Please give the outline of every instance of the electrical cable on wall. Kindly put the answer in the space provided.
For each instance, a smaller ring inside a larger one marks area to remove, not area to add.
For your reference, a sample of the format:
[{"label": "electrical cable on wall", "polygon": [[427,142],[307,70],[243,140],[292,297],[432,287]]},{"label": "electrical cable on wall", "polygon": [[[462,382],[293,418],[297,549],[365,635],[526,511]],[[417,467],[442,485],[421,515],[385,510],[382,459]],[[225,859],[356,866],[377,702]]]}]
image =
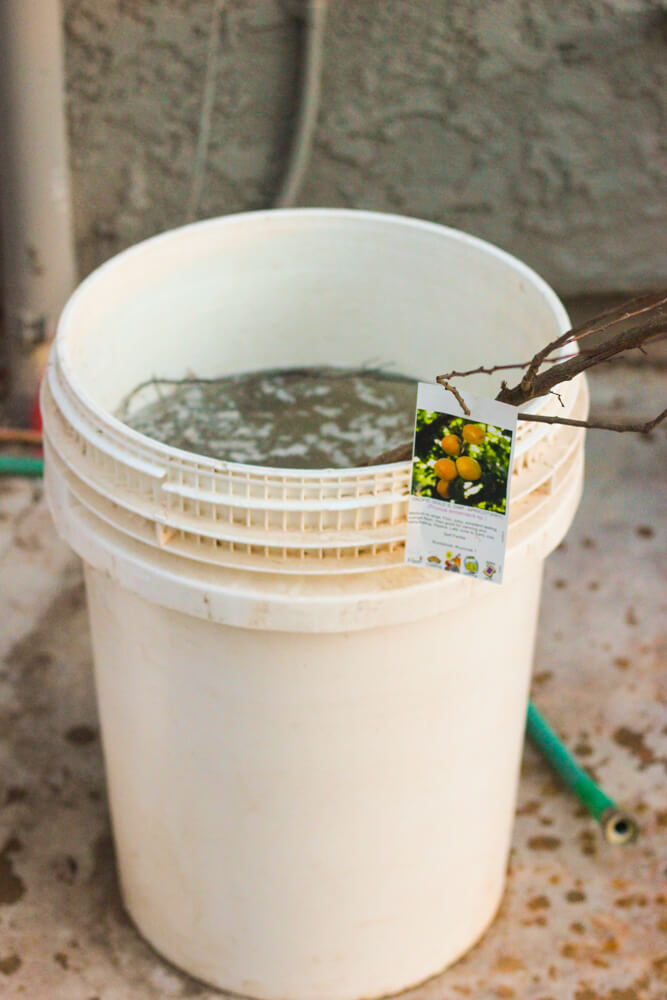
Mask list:
[{"label": "electrical cable on wall", "polygon": [[[310,157],[320,104],[325,31],[328,0],[309,0],[301,93],[294,134],[281,187],[273,203],[274,208],[294,205],[302,187]],[[193,221],[197,218],[199,204],[203,189],[206,161],[209,147],[218,65],[220,30],[226,0],[215,0],[211,13],[208,45],[197,142],[186,213],[186,221]]]},{"label": "electrical cable on wall", "polygon": [[327,8],[327,0],[309,0],[308,15],[301,96],[293,142],[291,147],[286,170],[281,187],[274,201],[274,207],[288,207],[294,205],[303,184],[311,152],[320,104],[323,63],[324,42]]},{"label": "electrical cable on wall", "polygon": [[197,212],[203,188],[204,176],[209,144],[218,65],[218,54],[220,38],[220,29],[225,0],[214,0],[211,11],[204,83],[199,121],[198,136],[186,212],[186,221],[194,221],[197,217]]}]

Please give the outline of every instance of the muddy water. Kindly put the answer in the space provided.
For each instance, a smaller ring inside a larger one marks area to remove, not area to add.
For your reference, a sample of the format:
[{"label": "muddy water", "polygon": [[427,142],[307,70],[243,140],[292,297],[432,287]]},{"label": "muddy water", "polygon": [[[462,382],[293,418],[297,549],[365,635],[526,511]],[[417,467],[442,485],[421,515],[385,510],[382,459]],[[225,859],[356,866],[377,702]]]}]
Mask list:
[{"label": "muddy water", "polygon": [[191,379],[177,384],[156,380],[136,390],[124,403],[117,416],[137,431],[174,447],[223,460],[285,468],[343,468],[362,464],[368,459],[411,439],[414,420],[417,384],[411,379],[376,370],[319,368],[270,370],[212,380]]}]

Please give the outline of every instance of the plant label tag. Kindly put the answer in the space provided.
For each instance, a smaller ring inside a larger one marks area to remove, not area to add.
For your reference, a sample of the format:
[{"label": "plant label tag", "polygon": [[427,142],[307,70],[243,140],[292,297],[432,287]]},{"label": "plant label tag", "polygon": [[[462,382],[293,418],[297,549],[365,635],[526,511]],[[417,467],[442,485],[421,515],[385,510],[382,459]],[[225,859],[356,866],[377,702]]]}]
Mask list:
[{"label": "plant label tag", "polygon": [[510,483],[517,422],[517,409],[512,406],[466,393],[464,398],[471,415],[466,415],[453,394],[439,384],[419,383],[418,387],[405,560],[409,565],[452,572],[496,583],[502,582],[508,528]]}]

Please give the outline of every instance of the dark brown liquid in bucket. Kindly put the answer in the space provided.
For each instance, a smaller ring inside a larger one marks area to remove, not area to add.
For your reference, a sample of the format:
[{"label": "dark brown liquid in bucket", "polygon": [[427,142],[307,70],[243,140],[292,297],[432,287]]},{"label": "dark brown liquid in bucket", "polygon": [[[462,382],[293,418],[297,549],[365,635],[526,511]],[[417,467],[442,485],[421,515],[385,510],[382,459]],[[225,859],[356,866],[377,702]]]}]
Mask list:
[{"label": "dark brown liquid in bucket", "polygon": [[416,383],[413,379],[372,369],[305,368],[271,370],[208,380],[192,378],[174,382],[156,379],[134,390],[117,415],[135,430],[174,447],[222,460],[284,468],[316,469],[354,467],[411,439],[414,424]]}]

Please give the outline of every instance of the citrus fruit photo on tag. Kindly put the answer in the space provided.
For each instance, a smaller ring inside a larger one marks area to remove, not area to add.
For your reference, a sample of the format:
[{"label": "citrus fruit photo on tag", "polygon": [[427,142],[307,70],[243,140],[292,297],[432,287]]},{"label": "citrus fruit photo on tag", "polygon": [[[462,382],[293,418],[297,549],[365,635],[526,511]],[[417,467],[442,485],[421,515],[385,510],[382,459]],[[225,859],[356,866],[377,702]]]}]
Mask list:
[{"label": "citrus fruit photo on tag", "polygon": [[512,431],[494,425],[424,409],[417,409],[415,447],[413,459],[411,491],[413,495],[476,508],[502,514],[506,513],[512,439]]}]

